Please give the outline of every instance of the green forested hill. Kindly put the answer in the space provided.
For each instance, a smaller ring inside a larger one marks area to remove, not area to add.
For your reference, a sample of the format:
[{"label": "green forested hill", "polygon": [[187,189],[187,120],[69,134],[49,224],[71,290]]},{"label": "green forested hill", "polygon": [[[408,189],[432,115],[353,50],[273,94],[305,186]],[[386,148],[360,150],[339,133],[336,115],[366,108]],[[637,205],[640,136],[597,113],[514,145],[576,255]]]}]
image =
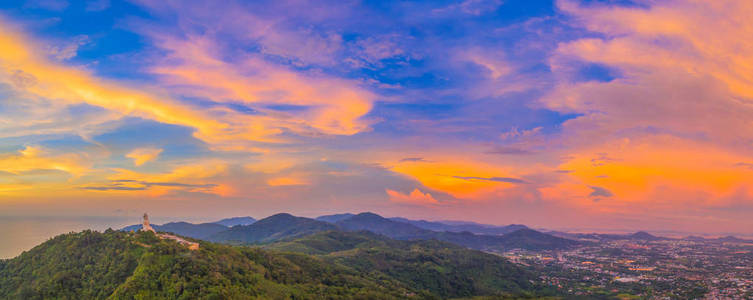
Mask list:
[{"label": "green forested hill", "polygon": [[477,295],[524,295],[535,290],[541,295],[541,290],[537,287],[535,274],[509,262],[505,259],[498,256],[435,240],[402,241],[391,239],[365,231],[355,232],[330,231],[312,235],[291,241],[267,245],[268,249],[295,251],[317,255],[328,261],[350,267],[362,273],[377,277],[388,276],[419,290],[428,290],[444,297],[465,297]]},{"label": "green forested hill", "polygon": [[[136,244],[137,239],[121,232],[109,232],[105,234],[88,231],[76,234],[60,235],[11,260],[6,261],[0,273],[0,298],[35,299],[65,298],[69,299],[84,298],[104,298],[108,296],[133,273],[134,269],[138,266],[140,257],[146,252],[144,248]],[[146,237],[141,237],[142,241],[147,242]]]},{"label": "green forested hill", "polygon": [[[241,247],[202,242],[199,250],[191,251],[173,241],[157,239],[152,233],[135,233],[109,230],[103,233],[88,231],[58,236],[13,259],[0,262],[0,299],[277,299],[393,299],[414,298],[418,299],[481,295],[527,295],[536,288],[529,280],[534,279],[531,274],[498,257],[434,241],[414,242],[395,241],[369,234],[329,232],[278,244],[271,250],[249,247]],[[296,253],[292,251],[312,253],[317,255]]]}]

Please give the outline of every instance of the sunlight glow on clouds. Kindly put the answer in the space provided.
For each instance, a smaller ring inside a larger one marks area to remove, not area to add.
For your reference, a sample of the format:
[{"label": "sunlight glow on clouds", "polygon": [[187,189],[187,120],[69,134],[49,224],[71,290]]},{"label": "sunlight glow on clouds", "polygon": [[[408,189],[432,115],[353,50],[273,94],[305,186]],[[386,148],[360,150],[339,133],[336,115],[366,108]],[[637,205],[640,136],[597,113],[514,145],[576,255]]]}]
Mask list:
[{"label": "sunlight glow on clouds", "polygon": [[[420,162],[408,161],[402,162],[392,168],[393,171],[410,176],[421,182],[425,186],[448,193],[458,198],[470,200],[477,199],[497,189],[503,189],[508,188],[516,184],[522,183],[525,181],[515,178],[500,176],[507,174],[502,169],[487,164],[465,160],[449,161],[436,159],[431,162]],[[509,180],[498,180],[504,178]]]},{"label": "sunlight glow on clouds", "polygon": [[[717,231],[753,226],[748,214],[753,211],[753,146],[753,44],[746,37],[753,35],[753,4],[749,1],[669,0],[617,4],[610,1],[455,1],[369,2],[229,1],[210,5],[197,1],[111,1],[91,5],[21,6],[10,3],[0,6],[0,210],[58,212],[71,202],[88,213],[152,205],[168,215],[178,205],[183,213],[225,215],[251,209],[260,216],[285,210],[309,214],[364,210],[429,219],[468,219],[499,224],[520,223],[551,228],[601,225],[618,228],[636,226]],[[93,17],[89,18],[70,19],[69,12]]]},{"label": "sunlight glow on clouds", "polygon": [[140,148],[132,151],[125,156],[134,160],[134,165],[139,166],[143,165],[145,163],[156,159],[163,150],[162,149],[148,148]]},{"label": "sunlight glow on clouds", "polygon": [[124,115],[132,115],[167,123],[183,125],[197,128],[199,132],[218,133],[226,126],[213,120],[207,116],[166,99],[117,85],[94,77],[86,71],[50,62],[33,49],[34,45],[14,33],[4,30],[9,27],[3,26],[0,30],[0,42],[3,46],[0,52],[0,61],[4,72],[0,79],[21,91],[37,97],[41,97],[70,104],[85,103],[117,112]]},{"label": "sunlight glow on clouds", "polygon": [[400,203],[422,205],[436,205],[440,203],[435,199],[428,193],[422,193],[419,189],[415,189],[408,194],[404,194],[394,190],[386,189],[386,192],[389,197],[389,200],[396,203]]},{"label": "sunlight glow on clouds", "polygon": [[63,154],[57,155],[48,153],[39,147],[28,146],[16,153],[11,154],[7,154],[0,156],[0,171],[16,174],[38,170],[53,170],[62,171],[73,176],[80,176],[87,172],[88,168],[84,158],[78,155],[72,154]]},{"label": "sunlight glow on clouds", "polygon": [[[278,134],[285,128],[304,134],[309,133],[340,134],[351,135],[367,128],[367,124],[358,119],[370,110],[372,96],[350,82],[320,77],[314,78],[303,76],[253,57],[241,58],[241,62],[229,64],[212,57],[208,49],[210,42],[201,38],[194,38],[186,41],[168,40],[161,45],[172,53],[169,61],[180,61],[178,64],[156,67],[152,70],[157,74],[164,75],[168,84],[184,87],[191,95],[206,97],[216,102],[238,102],[249,105],[257,104],[276,105],[296,105],[305,108],[300,112],[282,112],[265,109],[261,106],[254,108],[264,114],[245,116],[235,115],[241,122],[253,124],[259,131],[260,137]],[[257,137],[247,136],[252,139]]]}]

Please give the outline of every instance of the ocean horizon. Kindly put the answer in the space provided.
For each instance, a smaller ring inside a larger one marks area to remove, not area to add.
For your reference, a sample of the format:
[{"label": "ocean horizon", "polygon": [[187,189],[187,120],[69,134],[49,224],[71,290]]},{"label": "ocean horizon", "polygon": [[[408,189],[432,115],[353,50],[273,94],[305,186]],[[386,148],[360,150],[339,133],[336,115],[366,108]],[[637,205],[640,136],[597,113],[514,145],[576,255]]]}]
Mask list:
[{"label": "ocean horizon", "polygon": [[118,229],[128,225],[138,223],[139,217],[123,216],[0,216],[0,227],[4,228],[0,232],[0,259],[6,259],[15,257],[25,251],[27,251],[49,239],[58,235],[71,232],[76,232],[88,229],[102,231],[109,228]]}]

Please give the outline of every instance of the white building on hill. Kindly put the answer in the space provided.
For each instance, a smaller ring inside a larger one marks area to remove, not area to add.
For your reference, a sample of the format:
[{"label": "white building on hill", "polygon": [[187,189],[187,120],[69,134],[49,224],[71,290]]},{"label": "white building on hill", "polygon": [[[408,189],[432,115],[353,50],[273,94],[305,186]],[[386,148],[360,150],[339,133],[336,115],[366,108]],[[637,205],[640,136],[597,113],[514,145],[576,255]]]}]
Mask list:
[{"label": "white building on hill", "polygon": [[150,231],[156,233],[156,231],[151,227],[149,222],[148,215],[145,213],[143,216],[143,224],[141,230],[142,231]]}]

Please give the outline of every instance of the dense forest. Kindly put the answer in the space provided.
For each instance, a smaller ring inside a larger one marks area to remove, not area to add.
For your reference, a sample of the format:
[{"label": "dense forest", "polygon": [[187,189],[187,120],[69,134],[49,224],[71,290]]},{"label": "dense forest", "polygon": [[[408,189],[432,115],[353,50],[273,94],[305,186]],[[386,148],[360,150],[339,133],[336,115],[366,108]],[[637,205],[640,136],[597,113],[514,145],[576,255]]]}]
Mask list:
[{"label": "dense forest", "polygon": [[333,263],[348,266],[363,274],[372,274],[376,276],[388,276],[419,290],[425,290],[444,297],[455,297],[479,295],[525,295],[527,291],[540,290],[535,284],[536,276],[532,273],[497,256],[469,249],[449,243],[433,240],[402,241],[390,239],[367,231],[356,232],[329,231],[286,242],[271,244],[267,248],[313,254]]},{"label": "dense forest", "polygon": [[12,259],[0,262],[0,298],[7,299],[248,299],[428,299],[491,296],[497,298],[542,296],[550,294],[538,285],[533,274],[497,256],[436,241],[398,241],[366,232],[349,233],[330,231],[258,247],[230,246],[201,241],[200,250],[192,251],[170,240],[162,240],[149,232],[127,232],[109,230],[105,232],[88,231],[60,235]]}]

